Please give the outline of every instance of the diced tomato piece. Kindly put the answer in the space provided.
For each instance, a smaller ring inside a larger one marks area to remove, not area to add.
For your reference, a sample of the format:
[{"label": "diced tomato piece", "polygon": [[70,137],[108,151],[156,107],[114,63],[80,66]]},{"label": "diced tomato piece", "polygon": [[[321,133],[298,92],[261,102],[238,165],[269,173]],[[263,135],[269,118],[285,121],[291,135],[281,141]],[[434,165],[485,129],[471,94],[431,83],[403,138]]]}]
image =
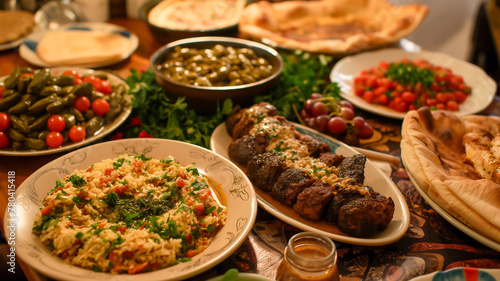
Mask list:
[{"label": "diced tomato piece", "polygon": [[378,86],[377,83],[377,77],[373,75],[371,75],[367,77],[365,85],[368,87],[372,88],[372,89]]},{"label": "diced tomato piece", "polygon": [[403,92],[401,95],[402,100],[409,104],[412,104],[417,98],[416,94],[415,93],[406,91],[407,92]]},{"label": "diced tomato piece", "polygon": [[203,190],[198,194],[199,198],[201,201],[205,201],[211,194],[211,190],[210,189],[206,189],[204,190]]},{"label": "diced tomato piece", "polygon": [[447,109],[451,111],[457,111],[459,110],[459,106],[457,102],[452,100],[451,100],[446,103],[446,109]]},{"label": "diced tomato piece", "polygon": [[406,112],[408,109],[408,103],[406,103],[401,97],[398,97],[394,98],[394,110],[398,111],[399,112]]},{"label": "diced tomato piece", "polygon": [[99,225],[97,225],[101,228],[104,228],[108,221],[106,220],[108,219],[103,219]]},{"label": "diced tomato piece", "polygon": [[194,211],[196,215],[200,216],[205,215],[205,208],[203,203],[196,203],[194,207]]},{"label": "diced tomato piece", "polygon": [[430,107],[435,106],[438,102],[436,98],[430,98],[426,100],[425,103],[428,107]]},{"label": "diced tomato piece", "polygon": [[383,94],[383,95],[378,96],[376,99],[377,103],[383,105],[388,105],[389,103],[389,98],[388,96]]},{"label": "diced tomato piece", "polygon": [[185,186],[186,185],[185,181],[181,178],[179,178],[181,177],[177,178],[176,183],[177,186],[181,188]]},{"label": "diced tomato piece", "polygon": [[380,87],[375,88],[373,91],[374,96],[377,97],[381,95],[382,95],[388,91],[387,87],[383,86],[378,86]]},{"label": "diced tomato piece", "polygon": [[114,263],[118,261],[118,256],[119,256],[116,250],[112,250],[109,254],[108,259],[112,262]]},{"label": "diced tomato piece", "polygon": [[467,94],[461,91],[455,91],[453,92],[454,98],[458,103],[463,103],[467,98]]},{"label": "diced tomato piece", "polygon": [[191,244],[193,240],[192,238],[193,238],[191,234],[189,233],[188,232],[185,236],[185,241],[189,244]]},{"label": "diced tomato piece", "polygon": [[111,271],[116,272],[120,272],[121,268],[121,262],[119,261],[115,261],[117,262],[113,262],[113,266],[111,270]]},{"label": "diced tomato piece", "polygon": [[134,252],[132,251],[126,251],[122,254],[128,259],[129,259],[133,256]]},{"label": "diced tomato piece", "polygon": [[361,96],[363,95],[365,91],[365,87],[363,86],[356,86],[354,91],[355,95],[362,97]]},{"label": "diced tomato piece", "polygon": [[365,91],[363,94],[363,99],[370,103],[373,103],[374,99],[374,95],[372,91]]},{"label": "diced tomato piece", "polygon": [[148,267],[148,263],[146,262],[144,263],[138,264],[134,263],[129,265],[128,268],[128,273],[131,274],[141,273],[142,272]]},{"label": "diced tomato piece", "polygon": [[194,250],[188,250],[184,255],[187,257],[191,258],[198,254],[198,251]]},{"label": "diced tomato piece", "polygon": [[48,215],[52,212],[53,208],[51,205],[49,205],[41,209],[41,214],[44,215]]}]

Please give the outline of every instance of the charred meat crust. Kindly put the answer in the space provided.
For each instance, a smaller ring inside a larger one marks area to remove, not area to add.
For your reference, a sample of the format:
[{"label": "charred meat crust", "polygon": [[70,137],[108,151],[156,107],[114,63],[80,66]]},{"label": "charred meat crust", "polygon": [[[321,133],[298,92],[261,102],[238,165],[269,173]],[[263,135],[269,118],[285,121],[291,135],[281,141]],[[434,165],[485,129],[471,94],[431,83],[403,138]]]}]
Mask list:
[{"label": "charred meat crust", "polygon": [[322,218],[327,206],[334,196],[334,188],[330,185],[318,180],[311,186],[306,188],[298,194],[296,203],[293,206],[294,211],[301,216],[310,220],[316,221]]},{"label": "charred meat crust", "polygon": [[266,152],[266,148],[269,142],[268,138],[266,136],[258,134],[254,134],[250,135],[246,135],[230,143],[228,150],[228,155],[232,160],[241,165],[246,166],[251,159],[255,156]]},{"label": "charred meat crust", "polygon": [[[253,119],[249,118],[245,114],[246,109],[242,109],[238,106],[233,109],[233,110],[227,117],[225,122],[227,131],[230,136],[235,140],[243,136],[248,134],[250,130],[253,126],[255,124]],[[277,116],[277,110],[274,106],[266,102],[262,102],[257,105],[257,109],[262,111],[263,115],[272,116]]]},{"label": "charred meat crust", "polygon": [[358,185],[363,185],[365,177],[364,174],[364,169],[366,161],[366,156],[361,154],[356,154],[352,156],[345,158],[341,163],[339,167],[339,177],[344,178],[350,178],[354,180]]},{"label": "charred meat crust", "polygon": [[277,181],[279,177],[283,172],[286,168],[285,162],[282,158],[275,154],[268,152],[264,152],[266,153],[259,154],[253,157],[249,162],[247,166],[247,175],[248,177],[256,187],[266,192],[269,192]]},{"label": "charred meat crust", "polygon": [[386,228],[392,219],[395,206],[391,197],[387,198],[374,191],[371,187],[367,186],[368,196],[363,195],[357,191],[342,188],[329,204],[326,211],[326,220],[336,224],[340,230],[350,235],[358,237],[366,237],[371,236]]},{"label": "charred meat crust", "polygon": [[278,201],[285,204],[290,205],[294,204],[299,193],[303,191],[307,187],[311,185],[314,181],[308,176],[300,169],[296,168],[289,168],[284,171],[273,186],[271,192],[271,196]]}]

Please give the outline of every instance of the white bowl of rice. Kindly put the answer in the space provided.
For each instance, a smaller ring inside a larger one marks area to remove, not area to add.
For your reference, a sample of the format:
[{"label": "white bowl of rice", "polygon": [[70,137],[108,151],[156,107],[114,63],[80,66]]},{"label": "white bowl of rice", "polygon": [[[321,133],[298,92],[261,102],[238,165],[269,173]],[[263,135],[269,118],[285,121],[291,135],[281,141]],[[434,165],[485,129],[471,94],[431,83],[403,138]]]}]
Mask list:
[{"label": "white bowl of rice", "polygon": [[42,167],[23,182],[16,192],[15,222],[11,213],[7,212],[5,216],[5,233],[15,232],[17,256],[43,275],[56,279],[69,280],[181,280],[198,274],[214,266],[230,256],[244,241],[251,230],[256,218],[257,206],[256,198],[252,185],[244,173],[227,159],[204,148],[178,141],[159,139],[127,139],[97,144],[66,154]]}]

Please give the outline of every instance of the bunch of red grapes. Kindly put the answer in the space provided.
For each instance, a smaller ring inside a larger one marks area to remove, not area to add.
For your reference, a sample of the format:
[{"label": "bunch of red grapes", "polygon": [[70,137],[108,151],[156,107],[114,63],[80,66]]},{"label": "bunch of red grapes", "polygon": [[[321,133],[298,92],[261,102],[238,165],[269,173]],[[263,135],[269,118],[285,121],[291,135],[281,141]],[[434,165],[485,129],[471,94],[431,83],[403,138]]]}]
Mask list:
[{"label": "bunch of red grapes", "polygon": [[313,93],[305,103],[303,108],[300,113],[300,117],[305,125],[318,131],[332,136],[348,144],[353,145],[359,144],[359,139],[367,139],[373,137],[373,127],[365,121],[363,117],[359,116],[355,116],[353,105],[349,101],[343,100],[340,101],[332,97],[325,97],[321,94],[317,93]]}]

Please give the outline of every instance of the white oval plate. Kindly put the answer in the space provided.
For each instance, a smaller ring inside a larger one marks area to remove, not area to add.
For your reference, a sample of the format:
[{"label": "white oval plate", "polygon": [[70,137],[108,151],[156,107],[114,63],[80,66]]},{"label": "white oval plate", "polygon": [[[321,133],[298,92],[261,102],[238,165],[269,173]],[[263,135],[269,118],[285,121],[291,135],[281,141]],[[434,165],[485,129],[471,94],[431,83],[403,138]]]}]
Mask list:
[{"label": "white oval plate", "polygon": [[411,281],[447,281],[451,280],[456,281],[500,281],[500,269],[490,269],[468,268],[459,267],[457,268],[450,269],[443,271],[438,271],[417,277],[410,280]]},{"label": "white oval plate", "polygon": [[403,164],[406,168],[407,173],[411,181],[419,193],[428,205],[429,205],[448,222],[457,228],[461,231],[477,241],[490,248],[500,252],[500,243],[497,242],[491,239],[472,229],[457,219],[449,213],[438,204],[431,199],[427,194],[417,183],[413,178],[411,170],[411,166],[408,166],[406,160],[405,148],[402,146],[401,152],[401,156]]},{"label": "white oval plate", "polygon": [[388,107],[369,103],[362,98],[354,94],[354,87],[353,80],[361,71],[378,65],[381,61],[394,62],[399,61],[405,57],[411,60],[418,59],[424,59],[435,65],[450,68],[452,72],[463,77],[466,84],[472,87],[472,92],[465,102],[460,105],[458,112],[463,115],[475,114],[485,109],[491,102],[495,95],[497,87],[495,81],[490,77],[479,67],[470,63],[452,57],[442,53],[424,51],[418,52],[409,52],[395,48],[362,53],[346,57],[338,61],[333,68],[330,74],[330,81],[338,83],[341,89],[341,95],[344,99],[348,100],[358,107],[367,111],[384,116],[397,119],[403,119],[406,114],[393,110]]},{"label": "white oval plate", "polygon": [[[132,111],[131,98],[128,94],[124,97],[127,99],[128,105],[123,110],[113,121],[113,122],[105,126],[103,130],[97,134],[93,136],[85,138],[83,141],[75,143],[67,143],[60,147],[36,151],[34,150],[16,151],[4,149],[0,149],[0,155],[11,156],[35,156],[51,154],[70,150],[81,147],[96,141],[108,135],[121,125],[128,117]],[[59,75],[68,70],[74,70],[83,75],[106,75],[109,81],[112,85],[123,84],[128,88],[124,80],[115,75],[107,72],[81,68],[58,67],[49,69],[53,75]],[[0,86],[2,82],[8,76],[0,77]]]},{"label": "white oval plate", "polygon": [[[200,273],[216,265],[231,255],[244,241],[251,230],[256,219],[257,207],[256,197],[250,181],[242,171],[235,165],[221,156],[207,149],[183,142],[163,139],[122,139],[124,140],[111,141],[89,146],[72,152],[58,158],[42,167],[25,180],[16,191],[14,214],[7,210],[5,217],[4,233],[10,233],[16,237],[15,249],[18,256],[25,262],[43,275],[59,280],[100,280],[104,281],[119,280],[181,280]],[[161,158],[172,156],[183,165],[194,163],[200,172],[221,185],[220,189],[226,198],[228,210],[228,216],[226,224],[216,235],[213,241],[205,251],[194,257],[192,261],[183,263],[159,270],[135,275],[101,273],[67,264],[59,257],[52,254],[49,249],[39,241],[38,237],[31,233],[35,215],[42,205],[42,200],[54,185],[57,179],[61,179],[71,173],[76,169],[86,169],[91,165],[104,159],[116,157],[125,153],[136,155],[144,154],[148,157]],[[12,223],[15,227],[15,234],[8,226]]]},{"label": "white oval plate", "polygon": [[[289,224],[304,231],[310,231],[320,233],[327,236],[336,241],[357,245],[370,246],[379,246],[388,244],[399,240],[407,231],[410,221],[410,213],[406,201],[398,188],[390,178],[379,169],[368,159],[365,168],[365,184],[370,186],[376,191],[385,196],[393,199],[395,206],[395,210],[393,218],[385,230],[369,238],[361,238],[327,232],[316,228],[310,224],[298,221],[286,215],[276,208],[273,204],[280,204],[273,202],[268,202],[257,194],[258,203],[264,209],[276,217]],[[301,125],[294,123],[298,131],[312,136],[318,140],[326,143],[331,147],[331,151],[337,154],[348,156],[354,155],[359,153],[345,144],[331,137]],[[226,130],[225,123],[221,123],[214,131],[212,135],[210,144],[213,151],[229,159],[227,150],[232,140]]]},{"label": "white oval plate", "polygon": [[[132,32],[122,27],[110,23],[92,22],[80,22],[78,23],[73,23],[62,26],[60,29],[65,30],[72,30],[76,29],[94,31],[104,31],[119,34],[126,38],[130,41],[130,48],[126,51],[123,52],[122,56],[114,60],[87,64],[78,64],[78,67],[87,68],[97,68],[115,64],[126,59],[137,49],[139,42],[138,37]],[[38,43],[42,38],[46,32],[44,29],[33,33],[25,39],[19,47],[19,55],[28,62],[34,65],[42,67],[67,66],[71,65],[50,65],[40,59],[36,52],[36,47]]]}]

